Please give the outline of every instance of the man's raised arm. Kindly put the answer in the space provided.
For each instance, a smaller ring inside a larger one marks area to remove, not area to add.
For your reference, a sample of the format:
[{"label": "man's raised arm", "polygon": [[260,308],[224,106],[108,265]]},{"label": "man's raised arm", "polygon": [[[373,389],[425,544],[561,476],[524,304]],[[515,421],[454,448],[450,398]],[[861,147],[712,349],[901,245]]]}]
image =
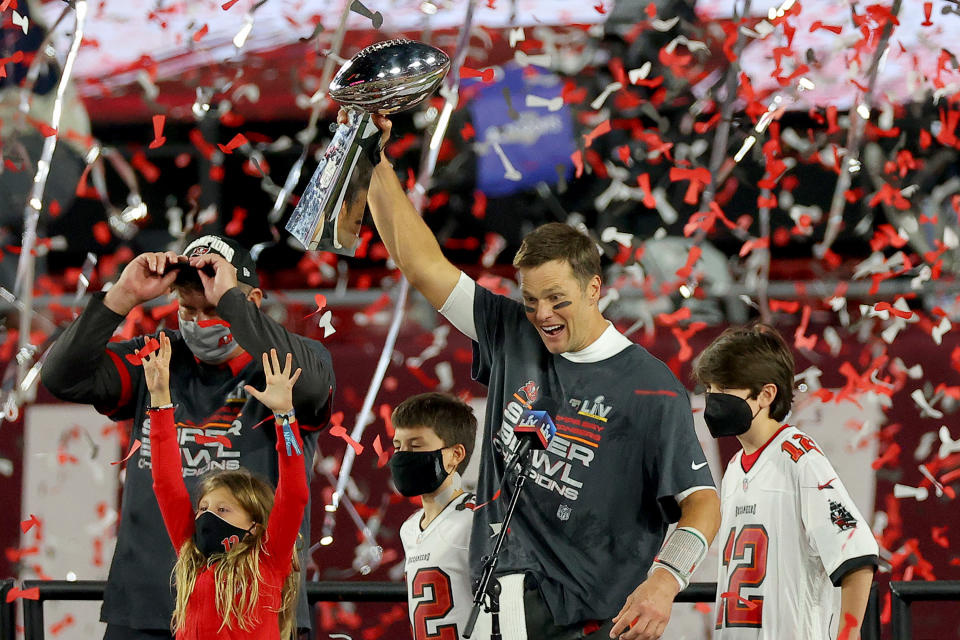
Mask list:
[{"label": "man's raised arm", "polygon": [[[368,193],[368,201],[375,224],[391,257],[411,284],[439,311],[456,285],[461,271],[446,259],[433,233],[412,205],[386,156],[381,153],[381,161],[374,169]],[[388,137],[391,125],[390,121],[384,116],[374,116],[374,121]]]}]

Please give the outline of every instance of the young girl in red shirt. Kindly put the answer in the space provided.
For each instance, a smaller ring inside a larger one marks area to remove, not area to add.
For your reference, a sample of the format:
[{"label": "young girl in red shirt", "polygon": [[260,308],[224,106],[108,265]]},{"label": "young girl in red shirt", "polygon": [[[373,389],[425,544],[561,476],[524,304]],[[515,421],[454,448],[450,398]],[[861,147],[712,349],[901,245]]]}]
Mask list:
[{"label": "young girl in red shirt", "polygon": [[280,476],[275,496],[271,485],[244,469],[213,472],[203,477],[198,488],[199,501],[195,510],[183,479],[178,435],[169,388],[170,340],[161,332],[159,349],[143,359],[146,384],[151,395],[150,420],[153,486],[169,537],[178,553],[173,575],[177,593],[171,628],[178,640],[241,639],[276,640],[294,638],[299,571],[294,548],[309,495],[300,437],[292,406],[292,388],[302,370],[291,373],[293,357],[289,353],[282,369],[275,349],[262,357],[267,386],[260,392],[247,384],[246,391],[275,412]]}]

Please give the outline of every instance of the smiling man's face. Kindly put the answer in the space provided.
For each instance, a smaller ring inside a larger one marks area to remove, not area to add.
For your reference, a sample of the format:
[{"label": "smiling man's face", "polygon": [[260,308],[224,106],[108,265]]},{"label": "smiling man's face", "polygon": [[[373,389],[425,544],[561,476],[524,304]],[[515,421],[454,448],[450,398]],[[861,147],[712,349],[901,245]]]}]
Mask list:
[{"label": "smiling man's face", "polygon": [[600,290],[600,278],[594,275],[584,288],[574,274],[569,262],[565,260],[553,260],[534,267],[522,267],[518,269],[522,299],[527,318],[537,330],[547,349],[554,354],[582,350],[598,337],[598,322],[605,324],[597,309]]}]

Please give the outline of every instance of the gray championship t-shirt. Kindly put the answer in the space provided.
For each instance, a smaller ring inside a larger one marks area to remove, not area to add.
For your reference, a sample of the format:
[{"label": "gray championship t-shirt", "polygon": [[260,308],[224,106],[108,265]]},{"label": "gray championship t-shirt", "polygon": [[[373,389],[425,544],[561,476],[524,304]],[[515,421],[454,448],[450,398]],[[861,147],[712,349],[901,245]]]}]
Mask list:
[{"label": "gray championship t-shirt", "polygon": [[521,304],[476,285],[473,308],[478,342],[474,342],[473,378],[490,388],[484,427],[477,501],[470,547],[471,569],[475,580],[482,572],[481,558],[491,552],[513,490],[512,479],[504,484],[501,495],[494,501],[505,466],[504,452],[517,446],[512,432],[526,404],[548,395],[560,405],[554,420],[558,431],[546,451],[532,452],[533,471],[521,495],[496,574],[532,573],[557,625],[567,625],[589,620],[608,620],[618,613],[630,593],[644,581],[670,523],[678,520],[681,514],[675,496],[695,487],[715,486],[694,429],[690,404],[685,390],[667,366],[636,343],[599,362],[574,362],[549,352],[524,313]]}]

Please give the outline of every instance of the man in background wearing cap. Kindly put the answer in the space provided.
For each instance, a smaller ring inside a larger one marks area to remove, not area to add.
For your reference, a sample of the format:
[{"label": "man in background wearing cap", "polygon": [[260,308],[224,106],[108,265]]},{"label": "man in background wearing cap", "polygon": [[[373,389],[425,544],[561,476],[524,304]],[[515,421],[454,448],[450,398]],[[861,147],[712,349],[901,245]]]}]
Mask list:
[{"label": "man in background wearing cap", "polygon": [[[42,381],[59,399],[91,405],[114,420],[133,420],[130,441],[141,443],[127,460],[119,530],[101,614],[107,625],[105,640],[138,640],[170,638],[170,621],[174,600],[169,578],[175,559],[152,489],[149,405],[149,397],[137,353],[154,337],[144,336],[127,341],[109,342],[116,329],[134,307],[173,290],[179,303],[179,332],[167,331],[173,346],[170,382],[181,446],[184,478],[192,493],[199,476],[209,471],[243,467],[278,482],[275,430],[255,427],[271,417],[270,410],[243,391],[246,384],[260,389],[265,384],[260,355],[275,347],[279,354],[293,353],[293,366],[303,370],[293,393],[294,410],[303,435],[305,464],[310,479],[319,430],[327,424],[335,381],[330,354],[320,342],[290,333],[260,310],[263,294],[250,252],[231,239],[208,235],[191,242],[181,256],[173,252],[141,254],[126,266],[117,282],[106,292],[95,293],[83,312],[56,341],[42,370]],[[305,592],[302,588],[297,618],[301,629],[311,626]],[[309,541],[309,504],[300,528],[304,541]],[[305,544],[300,550],[301,566],[306,567]]]}]

